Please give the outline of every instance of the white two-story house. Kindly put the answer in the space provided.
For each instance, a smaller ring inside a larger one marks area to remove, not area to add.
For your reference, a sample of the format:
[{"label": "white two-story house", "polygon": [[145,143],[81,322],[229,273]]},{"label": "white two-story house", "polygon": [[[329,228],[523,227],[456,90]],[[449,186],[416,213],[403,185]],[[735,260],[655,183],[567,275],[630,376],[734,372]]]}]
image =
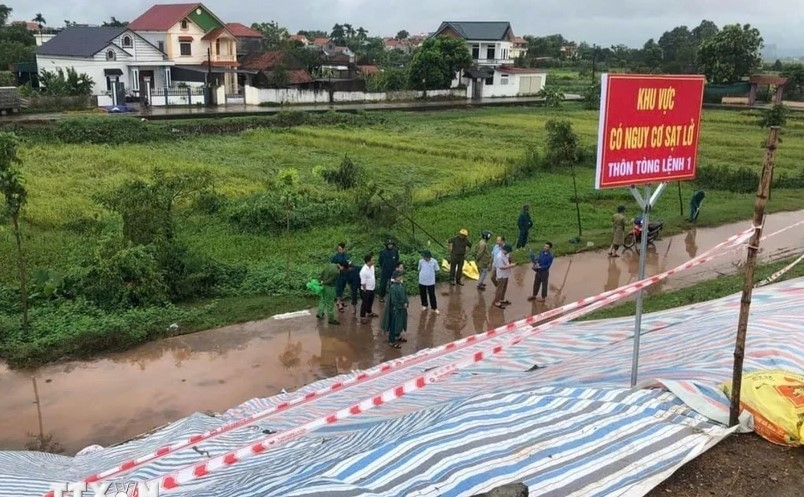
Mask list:
[{"label": "white two-story house", "polygon": [[170,86],[170,69],[173,64],[159,48],[138,35],[127,27],[68,27],[36,49],[36,60],[39,71],[62,72],[66,75],[67,69],[72,68],[78,73],[88,75],[94,82],[92,93],[98,97],[98,106],[119,105],[123,103],[111,95],[115,89],[127,96],[138,96],[145,85],[152,87]]},{"label": "white two-story house", "polygon": [[535,95],[545,87],[546,75],[542,70],[514,67],[515,44],[517,39],[514,35],[510,22],[444,21],[432,36],[447,36],[465,40],[473,60],[473,66],[457,75],[452,86],[466,85],[468,94],[473,98],[513,97]]},{"label": "white two-story house", "polygon": [[185,3],[181,4],[156,4],[129,24],[129,28],[162,50],[175,65],[171,71],[172,81],[185,83],[189,86],[215,82],[224,85],[227,93],[237,93],[237,69],[239,65],[237,55],[237,38],[223,22],[201,3]]}]

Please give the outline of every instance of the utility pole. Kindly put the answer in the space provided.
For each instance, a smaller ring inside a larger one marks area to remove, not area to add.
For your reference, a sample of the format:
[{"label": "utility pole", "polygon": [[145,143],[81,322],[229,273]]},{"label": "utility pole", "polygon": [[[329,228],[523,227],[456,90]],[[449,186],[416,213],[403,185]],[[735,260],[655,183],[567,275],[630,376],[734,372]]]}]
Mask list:
[{"label": "utility pole", "polygon": [[741,387],[746,337],[756,264],[757,255],[764,221],[764,213],[769,195],[780,129],[777,125],[770,128],[760,182],[755,201],[753,223],[755,230],[749,242],[745,271],[745,278],[742,294],[735,349],[729,426],[736,426],[739,422]]}]

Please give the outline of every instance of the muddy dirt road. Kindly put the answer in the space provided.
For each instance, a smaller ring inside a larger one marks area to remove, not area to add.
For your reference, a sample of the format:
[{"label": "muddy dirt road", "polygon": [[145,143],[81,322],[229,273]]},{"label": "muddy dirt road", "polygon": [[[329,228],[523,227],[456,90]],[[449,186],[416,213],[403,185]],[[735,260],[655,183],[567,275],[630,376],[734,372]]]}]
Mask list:
[{"label": "muddy dirt road", "polygon": [[[550,294],[545,304],[527,302],[534,276],[528,265],[517,268],[509,285],[508,298],[514,304],[503,311],[492,306],[492,287],[481,293],[470,279],[463,287],[438,286],[439,315],[420,311],[418,296],[410,298],[408,341],[400,351],[387,346],[379,330],[379,319],[362,326],[348,309],[339,327],[317,322],[313,314],[287,319],[269,319],[153,342],[124,353],[109,354],[92,361],[59,363],[31,371],[11,371],[0,365],[0,449],[24,449],[30,433],[39,433],[37,411],[31,377],[36,376],[45,434],[51,434],[69,455],[90,444],[112,445],[197,411],[222,411],[251,398],[271,396],[285,389],[290,391],[315,380],[374,365],[425,348],[439,345],[543,311],[546,306],[557,306],[637,280],[638,258],[634,253],[612,260],[601,250],[556,259],[551,272]],[[700,229],[659,241],[649,255],[646,269],[649,275],[675,267],[751,225],[748,221],[711,229]],[[717,274],[734,272],[745,252],[739,251],[666,281],[649,293],[677,288]],[[799,253],[804,246],[804,229],[794,229],[763,242],[761,256],[765,261]],[[765,230],[766,235],[804,218],[804,211],[769,216]],[[374,311],[381,312],[382,304],[376,303]]]}]

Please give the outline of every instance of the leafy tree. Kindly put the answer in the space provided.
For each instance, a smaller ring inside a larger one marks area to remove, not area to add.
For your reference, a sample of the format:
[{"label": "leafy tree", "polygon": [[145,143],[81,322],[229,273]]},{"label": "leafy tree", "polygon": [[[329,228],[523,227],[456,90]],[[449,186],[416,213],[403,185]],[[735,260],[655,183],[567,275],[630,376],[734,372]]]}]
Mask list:
[{"label": "leafy tree", "polygon": [[329,37],[336,45],[341,45],[345,44],[346,32],[344,26],[336,23],[333,27]]},{"label": "leafy tree", "polygon": [[729,84],[737,82],[742,78],[750,75],[760,68],[762,63],[761,50],[763,46],[763,39],[758,29],[754,28],[749,24],[741,25],[734,24],[726,26],[711,38],[703,42],[698,51],[699,66],[711,84]]},{"label": "leafy tree", "polygon": [[549,167],[560,170],[569,167],[572,175],[574,190],[574,201],[576,205],[576,211],[578,227],[578,233],[579,239],[582,235],[582,229],[576,178],[575,165],[579,162],[580,154],[578,137],[572,128],[571,122],[567,120],[559,120],[551,119],[545,125],[545,129],[547,133],[547,147],[545,159]]},{"label": "leafy tree", "polygon": [[22,236],[20,224],[20,215],[27,199],[27,192],[24,186],[21,174],[17,168],[22,162],[17,155],[19,143],[15,134],[2,132],[0,136],[0,191],[5,199],[0,214],[0,220],[11,220],[17,251],[18,278],[20,285],[20,298],[23,311],[23,332],[27,333],[29,325],[28,320],[28,303],[26,273],[26,263],[22,243]]},{"label": "leafy tree", "polygon": [[395,37],[396,40],[399,40],[408,39],[410,35],[409,32],[403,29],[403,30],[398,31],[398,32]]},{"label": "leafy tree", "polygon": [[271,85],[277,88],[283,88],[287,87],[291,80],[289,71],[287,63],[285,62],[283,57],[283,60],[280,60],[275,66],[269,77]]},{"label": "leafy tree", "polygon": [[662,54],[662,50],[653,38],[650,38],[644,45],[640,54],[641,69],[645,72],[651,72],[657,70],[661,65],[663,56]]},{"label": "leafy tree", "polygon": [[0,70],[10,70],[10,66],[13,64],[29,62],[35,62],[35,45],[25,45],[15,42],[11,42],[2,40],[4,41],[0,41]]},{"label": "leafy tree", "polygon": [[[285,213],[286,223],[286,242],[290,239],[291,223],[291,215],[294,209],[296,209],[303,200],[307,193],[306,189],[302,187],[299,173],[297,169],[291,168],[279,169],[274,179],[269,180],[268,185],[269,190],[279,192],[281,202]],[[291,267],[290,256],[290,249],[286,245],[285,249],[286,257],[286,277],[290,279],[290,271]]]},{"label": "leafy tree", "polygon": [[38,27],[40,31],[43,29],[44,25],[46,25],[46,21],[42,14],[38,12],[32,20],[32,22],[38,23]]},{"label": "leafy tree", "polygon": [[697,48],[694,38],[687,26],[678,26],[671,30],[666,32],[659,38],[658,43],[661,50],[663,72],[673,74],[694,72],[695,68],[695,59]]},{"label": "leafy tree", "polygon": [[785,98],[792,99],[800,99],[804,94],[804,64],[799,63],[786,66],[781,72],[780,75],[789,79],[784,89]]},{"label": "leafy tree", "polygon": [[287,29],[278,25],[274,20],[267,23],[252,23],[251,28],[260,32],[263,36],[262,44],[264,50],[279,50],[287,45],[287,42],[290,36]]},{"label": "leafy tree", "polygon": [[784,67],[780,59],[777,59],[774,63],[771,68],[773,71],[780,72],[784,70]]},{"label": "leafy tree", "polygon": [[565,95],[560,88],[544,88],[536,95],[539,97],[544,98],[545,102],[545,106],[551,108],[560,108],[562,104],[565,99]]},{"label": "leafy tree", "polygon": [[121,21],[117,20],[113,15],[108,22],[104,21],[101,26],[110,27],[123,27],[128,26],[129,23],[126,21]]},{"label": "leafy tree", "polygon": [[5,26],[8,20],[13,9],[4,4],[0,4],[0,27]]},{"label": "leafy tree", "polygon": [[406,89],[408,81],[406,72],[402,69],[394,68],[390,68],[384,70],[380,73],[367,78],[366,83],[368,91],[373,92],[400,91]]},{"label": "leafy tree", "polygon": [[709,20],[703,20],[697,27],[693,29],[691,33],[696,45],[700,46],[704,42],[709,40],[715,36],[719,31],[718,26],[713,22]]},{"label": "leafy tree", "polygon": [[412,87],[420,89],[441,89],[449,87],[457,72],[472,66],[472,57],[464,41],[460,39],[445,37],[435,37],[426,40],[413,56],[409,69],[409,79]]},{"label": "leafy tree", "polygon": [[316,38],[328,38],[330,34],[325,31],[319,30],[300,30],[296,33],[299,35],[305,36],[308,40],[312,41]]}]

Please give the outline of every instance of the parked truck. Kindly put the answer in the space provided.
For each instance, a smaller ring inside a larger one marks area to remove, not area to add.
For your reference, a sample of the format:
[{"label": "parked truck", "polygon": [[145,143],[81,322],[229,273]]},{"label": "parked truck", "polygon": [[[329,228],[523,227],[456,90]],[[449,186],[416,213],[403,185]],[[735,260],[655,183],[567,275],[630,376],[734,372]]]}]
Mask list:
[{"label": "parked truck", "polygon": [[19,112],[21,103],[18,88],[13,86],[9,87],[0,87],[0,113],[4,114],[15,113]]}]

